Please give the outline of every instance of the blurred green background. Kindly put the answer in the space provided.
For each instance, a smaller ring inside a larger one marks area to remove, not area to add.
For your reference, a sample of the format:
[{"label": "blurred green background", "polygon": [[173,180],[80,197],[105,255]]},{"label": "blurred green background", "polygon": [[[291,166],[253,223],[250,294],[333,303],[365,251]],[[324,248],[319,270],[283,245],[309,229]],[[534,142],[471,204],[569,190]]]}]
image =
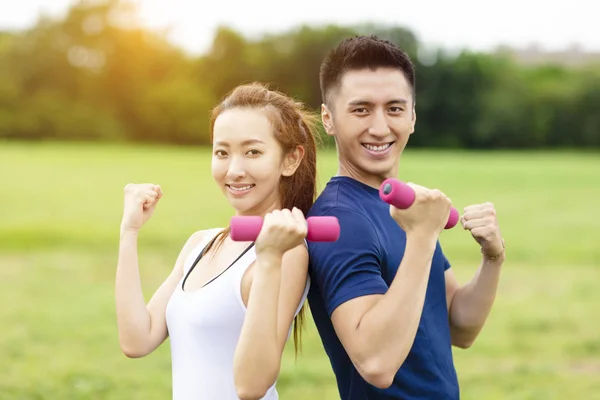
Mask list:
[{"label": "blurred green background", "polygon": [[[600,186],[600,65],[524,64],[507,55],[471,52],[447,53],[441,49],[425,59],[417,56],[420,42],[407,28],[372,25],[342,26],[306,26],[251,39],[228,27],[218,28],[209,52],[192,57],[160,35],[128,22],[137,11],[132,3],[112,1],[75,4],[62,18],[42,18],[29,30],[0,32],[0,272],[0,400],[67,399],[169,399],[171,378],[168,342],[147,358],[132,360],[120,354],[114,308],[114,284],[123,188],[129,182],[160,183],[166,196],[140,236],[140,260],[144,291],[148,299],[168,274],[185,240],[196,230],[226,225],[232,213],[210,176],[208,116],[211,107],[237,84],[257,80],[289,93],[316,110],[320,103],[317,68],[326,51],[342,38],[355,33],[378,33],[407,49],[417,64],[417,129],[402,159],[400,178],[445,191],[459,210],[472,203],[494,202],[508,249],[495,307],[479,339],[470,350],[454,350],[463,399],[600,399],[600,323],[598,317],[600,270],[600,232],[596,217]],[[296,361],[291,344],[286,351],[278,388],[282,399],[338,399],[334,377],[313,325],[309,322],[304,333],[303,351]],[[478,247],[467,232],[456,229],[442,233],[441,242],[462,284],[471,278],[478,264]],[[319,190],[336,171],[336,154],[326,137],[319,153]]]}]

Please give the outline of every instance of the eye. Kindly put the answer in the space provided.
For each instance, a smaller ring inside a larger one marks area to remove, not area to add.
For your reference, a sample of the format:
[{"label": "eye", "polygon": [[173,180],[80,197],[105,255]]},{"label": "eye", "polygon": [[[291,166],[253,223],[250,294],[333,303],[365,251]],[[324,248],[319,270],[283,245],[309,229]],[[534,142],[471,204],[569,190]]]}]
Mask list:
[{"label": "eye", "polygon": [[260,153],[262,152],[256,149],[250,149],[252,150],[248,150],[246,154],[252,155],[253,156],[257,156],[263,153]]},{"label": "eye", "polygon": [[357,108],[353,110],[354,113],[359,114],[363,114],[363,115],[369,112],[368,111],[366,108],[362,107],[361,108]]},{"label": "eye", "polygon": [[401,107],[393,106],[395,107],[391,107],[390,110],[393,113],[400,113],[404,111]]},{"label": "eye", "polygon": [[213,153],[218,157],[225,157],[227,154],[224,150],[218,149]]}]

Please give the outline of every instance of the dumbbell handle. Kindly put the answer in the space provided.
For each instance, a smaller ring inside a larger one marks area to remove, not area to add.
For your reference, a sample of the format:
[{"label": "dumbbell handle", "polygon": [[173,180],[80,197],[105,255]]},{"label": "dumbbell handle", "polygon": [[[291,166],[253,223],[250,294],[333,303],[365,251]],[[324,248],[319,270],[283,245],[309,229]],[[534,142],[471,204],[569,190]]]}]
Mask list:
[{"label": "dumbbell handle", "polygon": [[[331,216],[315,216],[306,218],[308,229],[306,240],[316,242],[333,242],[338,240],[340,233],[340,228],[338,218]],[[230,224],[231,232],[231,238],[235,241],[255,241],[261,230],[263,223],[263,217],[257,216],[233,216]]]},{"label": "dumbbell handle", "polygon": [[[380,198],[387,203],[392,205],[397,208],[402,209],[407,209],[415,202],[415,192],[410,186],[403,182],[402,182],[395,178],[387,178],[381,185],[379,191]],[[453,206],[451,208],[448,220],[445,226],[445,229],[451,229],[456,225],[459,219],[459,213]]]}]

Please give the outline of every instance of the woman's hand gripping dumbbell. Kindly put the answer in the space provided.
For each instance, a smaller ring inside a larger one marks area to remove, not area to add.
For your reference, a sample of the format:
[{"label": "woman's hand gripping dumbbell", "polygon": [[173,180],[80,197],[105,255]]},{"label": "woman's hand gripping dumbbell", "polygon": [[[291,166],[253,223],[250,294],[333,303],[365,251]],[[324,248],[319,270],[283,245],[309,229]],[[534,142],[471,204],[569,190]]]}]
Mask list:
[{"label": "woman's hand gripping dumbbell", "polygon": [[[415,191],[407,184],[395,178],[387,178],[381,185],[379,191],[380,198],[385,202],[392,205],[397,208],[402,210],[407,209],[413,205],[416,197]],[[459,212],[453,207],[451,207],[448,219],[444,229],[451,229],[456,225],[459,219]]]}]

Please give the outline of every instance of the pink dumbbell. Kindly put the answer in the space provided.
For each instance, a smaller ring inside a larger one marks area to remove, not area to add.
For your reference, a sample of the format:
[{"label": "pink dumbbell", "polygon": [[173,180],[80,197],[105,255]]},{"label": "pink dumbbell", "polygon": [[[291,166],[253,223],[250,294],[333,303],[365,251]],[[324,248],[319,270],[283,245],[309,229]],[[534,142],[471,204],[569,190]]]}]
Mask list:
[{"label": "pink dumbbell", "polygon": [[[317,242],[333,242],[338,240],[340,233],[340,228],[338,218],[331,216],[315,216],[306,218],[308,226],[307,240]],[[231,231],[231,238],[235,241],[254,241],[258,236],[263,224],[263,218],[259,216],[233,216],[230,223]]]},{"label": "pink dumbbell", "polygon": [[[397,208],[402,209],[407,209],[412,205],[415,199],[415,193],[413,189],[405,183],[393,178],[387,178],[381,185],[379,191],[380,198],[387,203],[392,205]],[[449,218],[445,227],[445,229],[453,228],[457,223],[459,219],[459,212],[453,207],[451,207]]]}]

